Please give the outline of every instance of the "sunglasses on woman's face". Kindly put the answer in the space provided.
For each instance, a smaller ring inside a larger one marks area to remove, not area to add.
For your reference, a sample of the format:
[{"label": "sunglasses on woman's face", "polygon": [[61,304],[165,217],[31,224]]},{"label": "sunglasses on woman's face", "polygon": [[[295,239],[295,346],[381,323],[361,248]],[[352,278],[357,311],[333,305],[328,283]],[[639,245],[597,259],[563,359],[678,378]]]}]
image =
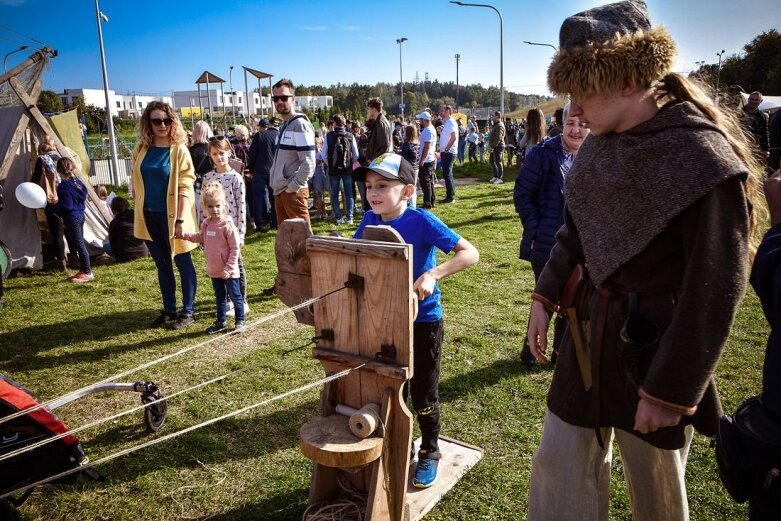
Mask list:
[{"label": "sunglasses on woman's face", "polygon": [[293,96],[287,95],[274,95],[276,96],[272,96],[273,103],[274,102],[279,102],[277,101],[287,102]]},{"label": "sunglasses on woman's face", "polygon": [[166,118],[162,119],[158,118],[152,118],[154,119],[150,119],[151,123],[156,126],[169,126],[172,124],[173,120],[170,118]]}]

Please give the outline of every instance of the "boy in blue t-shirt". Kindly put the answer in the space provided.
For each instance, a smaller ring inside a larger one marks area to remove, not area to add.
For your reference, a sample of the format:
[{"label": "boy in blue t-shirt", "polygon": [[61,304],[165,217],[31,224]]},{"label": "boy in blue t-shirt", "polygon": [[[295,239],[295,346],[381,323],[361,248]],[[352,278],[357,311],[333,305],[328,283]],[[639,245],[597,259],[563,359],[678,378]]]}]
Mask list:
[{"label": "boy in blue t-shirt", "polygon": [[[407,206],[407,202],[415,193],[415,177],[412,165],[398,154],[387,153],[378,157],[367,166],[354,170],[353,175],[357,181],[365,181],[367,198],[372,209],[365,214],[353,238],[362,238],[364,227],[368,225],[386,225],[395,229],[407,243],[413,245],[413,289],[419,297],[418,313],[413,328],[414,375],[409,383],[412,401],[421,431],[422,439],[413,485],[419,488],[427,488],[436,480],[439,457],[438,439],[440,429],[438,384],[439,380],[441,350],[444,329],[439,287],[437,281],[462,270],[479,260],[479,253],[473,245],[453,231],[439,219],[429,212]],[[454,252],[454,256],[438,266],[436,262],[436,248],[446,253]]]}]

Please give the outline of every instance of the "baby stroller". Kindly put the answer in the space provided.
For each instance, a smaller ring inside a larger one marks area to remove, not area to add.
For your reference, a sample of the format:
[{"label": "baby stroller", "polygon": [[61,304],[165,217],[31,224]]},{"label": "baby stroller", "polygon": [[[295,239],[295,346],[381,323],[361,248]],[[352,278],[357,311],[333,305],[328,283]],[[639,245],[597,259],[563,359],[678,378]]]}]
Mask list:
[{"label": "baby stroller", "polygon": [[[91,394],[110,391],[123,391],[139,393],[143,405],[165,397],[154,382],[139,381],[134,383],[103,383],[94,385],[54,400],[47,406],[0,424],[0,456],[68,431],[68,427],[50,411]],[[0,496],[51,476],[87,464],[88,460],[76,436],[68,435],[58,440],[0,462]],[[17,383],[0,374],[0,419],[18,411],[39,405],[32,393]],[[167,412],[167,402],[162,400],[144,408],[144,423],[150,432],[157,432],[164,424]],[[33,489],[29,489],[18,497],[0,501],[0,519],[15,519],[13,508],[22,504],[29,496]],[[82,472],[95,479],[102,479],[91,467],[75,472],[51,483],[73,483]]]}]

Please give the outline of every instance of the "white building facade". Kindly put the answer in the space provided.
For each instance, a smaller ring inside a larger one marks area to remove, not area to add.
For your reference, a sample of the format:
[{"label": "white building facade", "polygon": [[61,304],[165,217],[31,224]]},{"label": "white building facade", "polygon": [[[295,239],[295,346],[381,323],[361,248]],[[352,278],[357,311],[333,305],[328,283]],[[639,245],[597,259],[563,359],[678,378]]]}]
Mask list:
[{"label": "white building facade", "polygon": [[[123,118],[136,118],[140,117],[147,105],[153,101],[162,101],[170,105],[174,102],[170,96],[151,96],[134,94],[120,95],[116,94],[113,90],[108,90],[111,116]],[[83,98],[85,105],[91,105],[102,108],[105,107],[105,94],[103,89],[66,89],[60,96],[64,105],[68,106],[73,103],[74,98]]]}]

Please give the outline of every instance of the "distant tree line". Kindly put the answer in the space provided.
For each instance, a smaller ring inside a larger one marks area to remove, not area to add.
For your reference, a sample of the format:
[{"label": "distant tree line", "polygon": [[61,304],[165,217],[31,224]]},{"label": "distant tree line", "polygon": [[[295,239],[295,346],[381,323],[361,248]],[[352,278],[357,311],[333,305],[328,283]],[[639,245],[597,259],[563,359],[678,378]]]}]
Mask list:
[{"label": "distant tree line", "polygon": [[698,76],[715,90],[718,78],[719,88],[722,94],[735,94],[742,91],[748,93],[755,91],[759,91],[766,95],[781,95],[781,34],[776,28],[760,34],[743,47],[743,52],[728,56],[722,61],[720,75],[718,71],[718,63],[704,64],[696,71],[691,74]]},{"label": "distant tree line", "polygon": [[[470,108],[487,107],[500,107],[500,94],[497,86],[484,87],[480,84],[460,85],[457,90],[455,82],[442,82],[435,80],[429,82],[413,83],[404,82],[405,115],[415,114],[427,108],[437,111],[444,105],[456,106],[456,98],[458,94],[458,105],[461,112],[468,113]],[[400,115],[400,93],[399,84],[379,83],[372,85],[354,83],[349,85],[340,83],[329,87],[321,85],[297,86],[296,91],[297,96],[312,95],[329,95],[333,97],[333,109],[326,111],[320,111],[318,115],[325,116],[338,113],[347,113],[351,119],[362,119],[366,113],[366,103],[369,98],[378,97],[382,99],[387,113],[391,115]],[[521,94],[505,91],[505,111],[511,112],[522,107],[534,105],[551,98],[547,96]]]}]

